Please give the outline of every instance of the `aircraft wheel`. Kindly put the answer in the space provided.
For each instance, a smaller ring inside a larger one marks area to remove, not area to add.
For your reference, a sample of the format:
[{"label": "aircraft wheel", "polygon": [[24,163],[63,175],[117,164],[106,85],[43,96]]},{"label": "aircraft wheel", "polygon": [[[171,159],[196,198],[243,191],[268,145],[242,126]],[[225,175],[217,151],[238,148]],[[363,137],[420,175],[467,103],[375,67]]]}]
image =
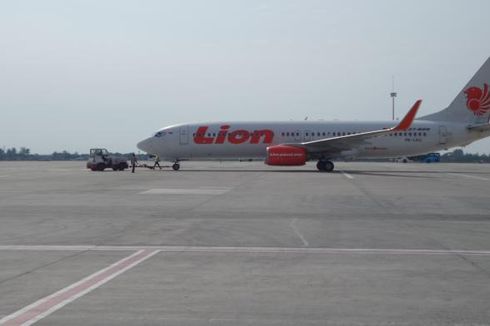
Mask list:
[{"label": "aircraft wheel", "polygon": [[325,164],[325,170],[323,171],[330,172],[334,170],[334,163],[330,161],[326,161]]},{"label": "aircraft wheel", "polygon": [[172,166],[173,170],[178,171],[180,168],[180,164],[178,163],[174,163]]},{"label": "aircraft wheel", "polygon": [[318,170],[322,172],[329,172],[333,171],[334,167],[334,166],[333,162],[325,160],[319,160],[316,165]]},{"label": "aircraft wheel", "polygon": [[326,166],[325,165],[325,161],[321,160],[319,160],[316,165],[317,169],[320,171],[325,171]]}]

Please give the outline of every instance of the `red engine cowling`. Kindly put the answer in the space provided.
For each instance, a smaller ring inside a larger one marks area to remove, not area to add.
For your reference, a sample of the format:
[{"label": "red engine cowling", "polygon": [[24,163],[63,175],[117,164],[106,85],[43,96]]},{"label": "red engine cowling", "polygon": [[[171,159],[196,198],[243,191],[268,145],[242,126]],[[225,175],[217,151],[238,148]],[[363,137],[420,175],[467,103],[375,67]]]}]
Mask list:
[{"label": "red engine cowling", "polygon": [[269,165],[273,165],[290,166],[296,165],[297,166],[305,164],[307,154],[305,149],[303,148],[285,145],[278,145],[267,147],[267,155],[265,163]]}]

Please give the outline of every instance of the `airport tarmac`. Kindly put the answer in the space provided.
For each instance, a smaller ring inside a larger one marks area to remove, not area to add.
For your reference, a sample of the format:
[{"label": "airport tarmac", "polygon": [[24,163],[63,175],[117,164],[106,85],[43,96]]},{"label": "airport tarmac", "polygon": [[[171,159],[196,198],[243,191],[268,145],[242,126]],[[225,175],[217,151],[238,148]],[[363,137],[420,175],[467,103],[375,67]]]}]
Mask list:
[{"label": "airport tarmac", "polygon": [[84,169],[84,162],[0,162],[0,324],[9,325],[244,325],[490,325],[490,164],[422,164],[338,162],[334,173],[317,173],[313,164],[297,168],[269,167],[259,162],[183,162],[181,171],[139,169],[135,172],[92,172]]}]

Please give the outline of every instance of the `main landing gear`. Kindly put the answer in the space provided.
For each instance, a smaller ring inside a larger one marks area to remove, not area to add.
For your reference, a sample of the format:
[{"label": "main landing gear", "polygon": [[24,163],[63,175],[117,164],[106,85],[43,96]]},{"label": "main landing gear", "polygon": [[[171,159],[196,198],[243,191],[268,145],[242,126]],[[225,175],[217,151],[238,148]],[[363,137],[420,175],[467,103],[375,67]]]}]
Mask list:
[{"label": "main landing gear", "polygon": [[321,159],[317,162],[317,169],[322,172],[330,172],[334,170],[334,166],[333,162],[327,160]]}]

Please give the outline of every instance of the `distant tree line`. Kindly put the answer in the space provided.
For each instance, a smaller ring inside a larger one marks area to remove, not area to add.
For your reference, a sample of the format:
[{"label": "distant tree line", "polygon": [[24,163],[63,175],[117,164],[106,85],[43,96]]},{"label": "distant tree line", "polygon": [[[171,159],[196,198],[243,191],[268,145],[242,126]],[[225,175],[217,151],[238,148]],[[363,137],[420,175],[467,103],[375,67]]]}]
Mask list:
[{"label": "distant tree line", "polygon": [[465,153],[460,148],[455,150],[441,155],[441,162],[452,163],[490,163],[490,156],[486,154],[470,153]]},{"label": "distant tree line", "polygon": [[32,154],[29,148],[22,147],[19,149],[14,148],[4,149],[0,148],[0,161],[45,161],[54,160],[59,161],[82,160],[87,160],[89,156],[88,154],[70,153],[66,151],[58,152],[54,152],[51,154]]},{"label": "distant tree line", "polygon": [[[60,152],[54,152],[51,154],[32,154],[29,148],[21,147],[20,149],[14,148],[4,149],[0,148],[0,161],[85,161],[89,159],[89,153],[83,153],[81,154],[77,152],[71,153],[65,150]],[[129,158],[130,153],[112,153],[112,155],[116,156]],[[148,160],[149,158],[147,154],[142,154],[137,156],[139,160]]]}]

